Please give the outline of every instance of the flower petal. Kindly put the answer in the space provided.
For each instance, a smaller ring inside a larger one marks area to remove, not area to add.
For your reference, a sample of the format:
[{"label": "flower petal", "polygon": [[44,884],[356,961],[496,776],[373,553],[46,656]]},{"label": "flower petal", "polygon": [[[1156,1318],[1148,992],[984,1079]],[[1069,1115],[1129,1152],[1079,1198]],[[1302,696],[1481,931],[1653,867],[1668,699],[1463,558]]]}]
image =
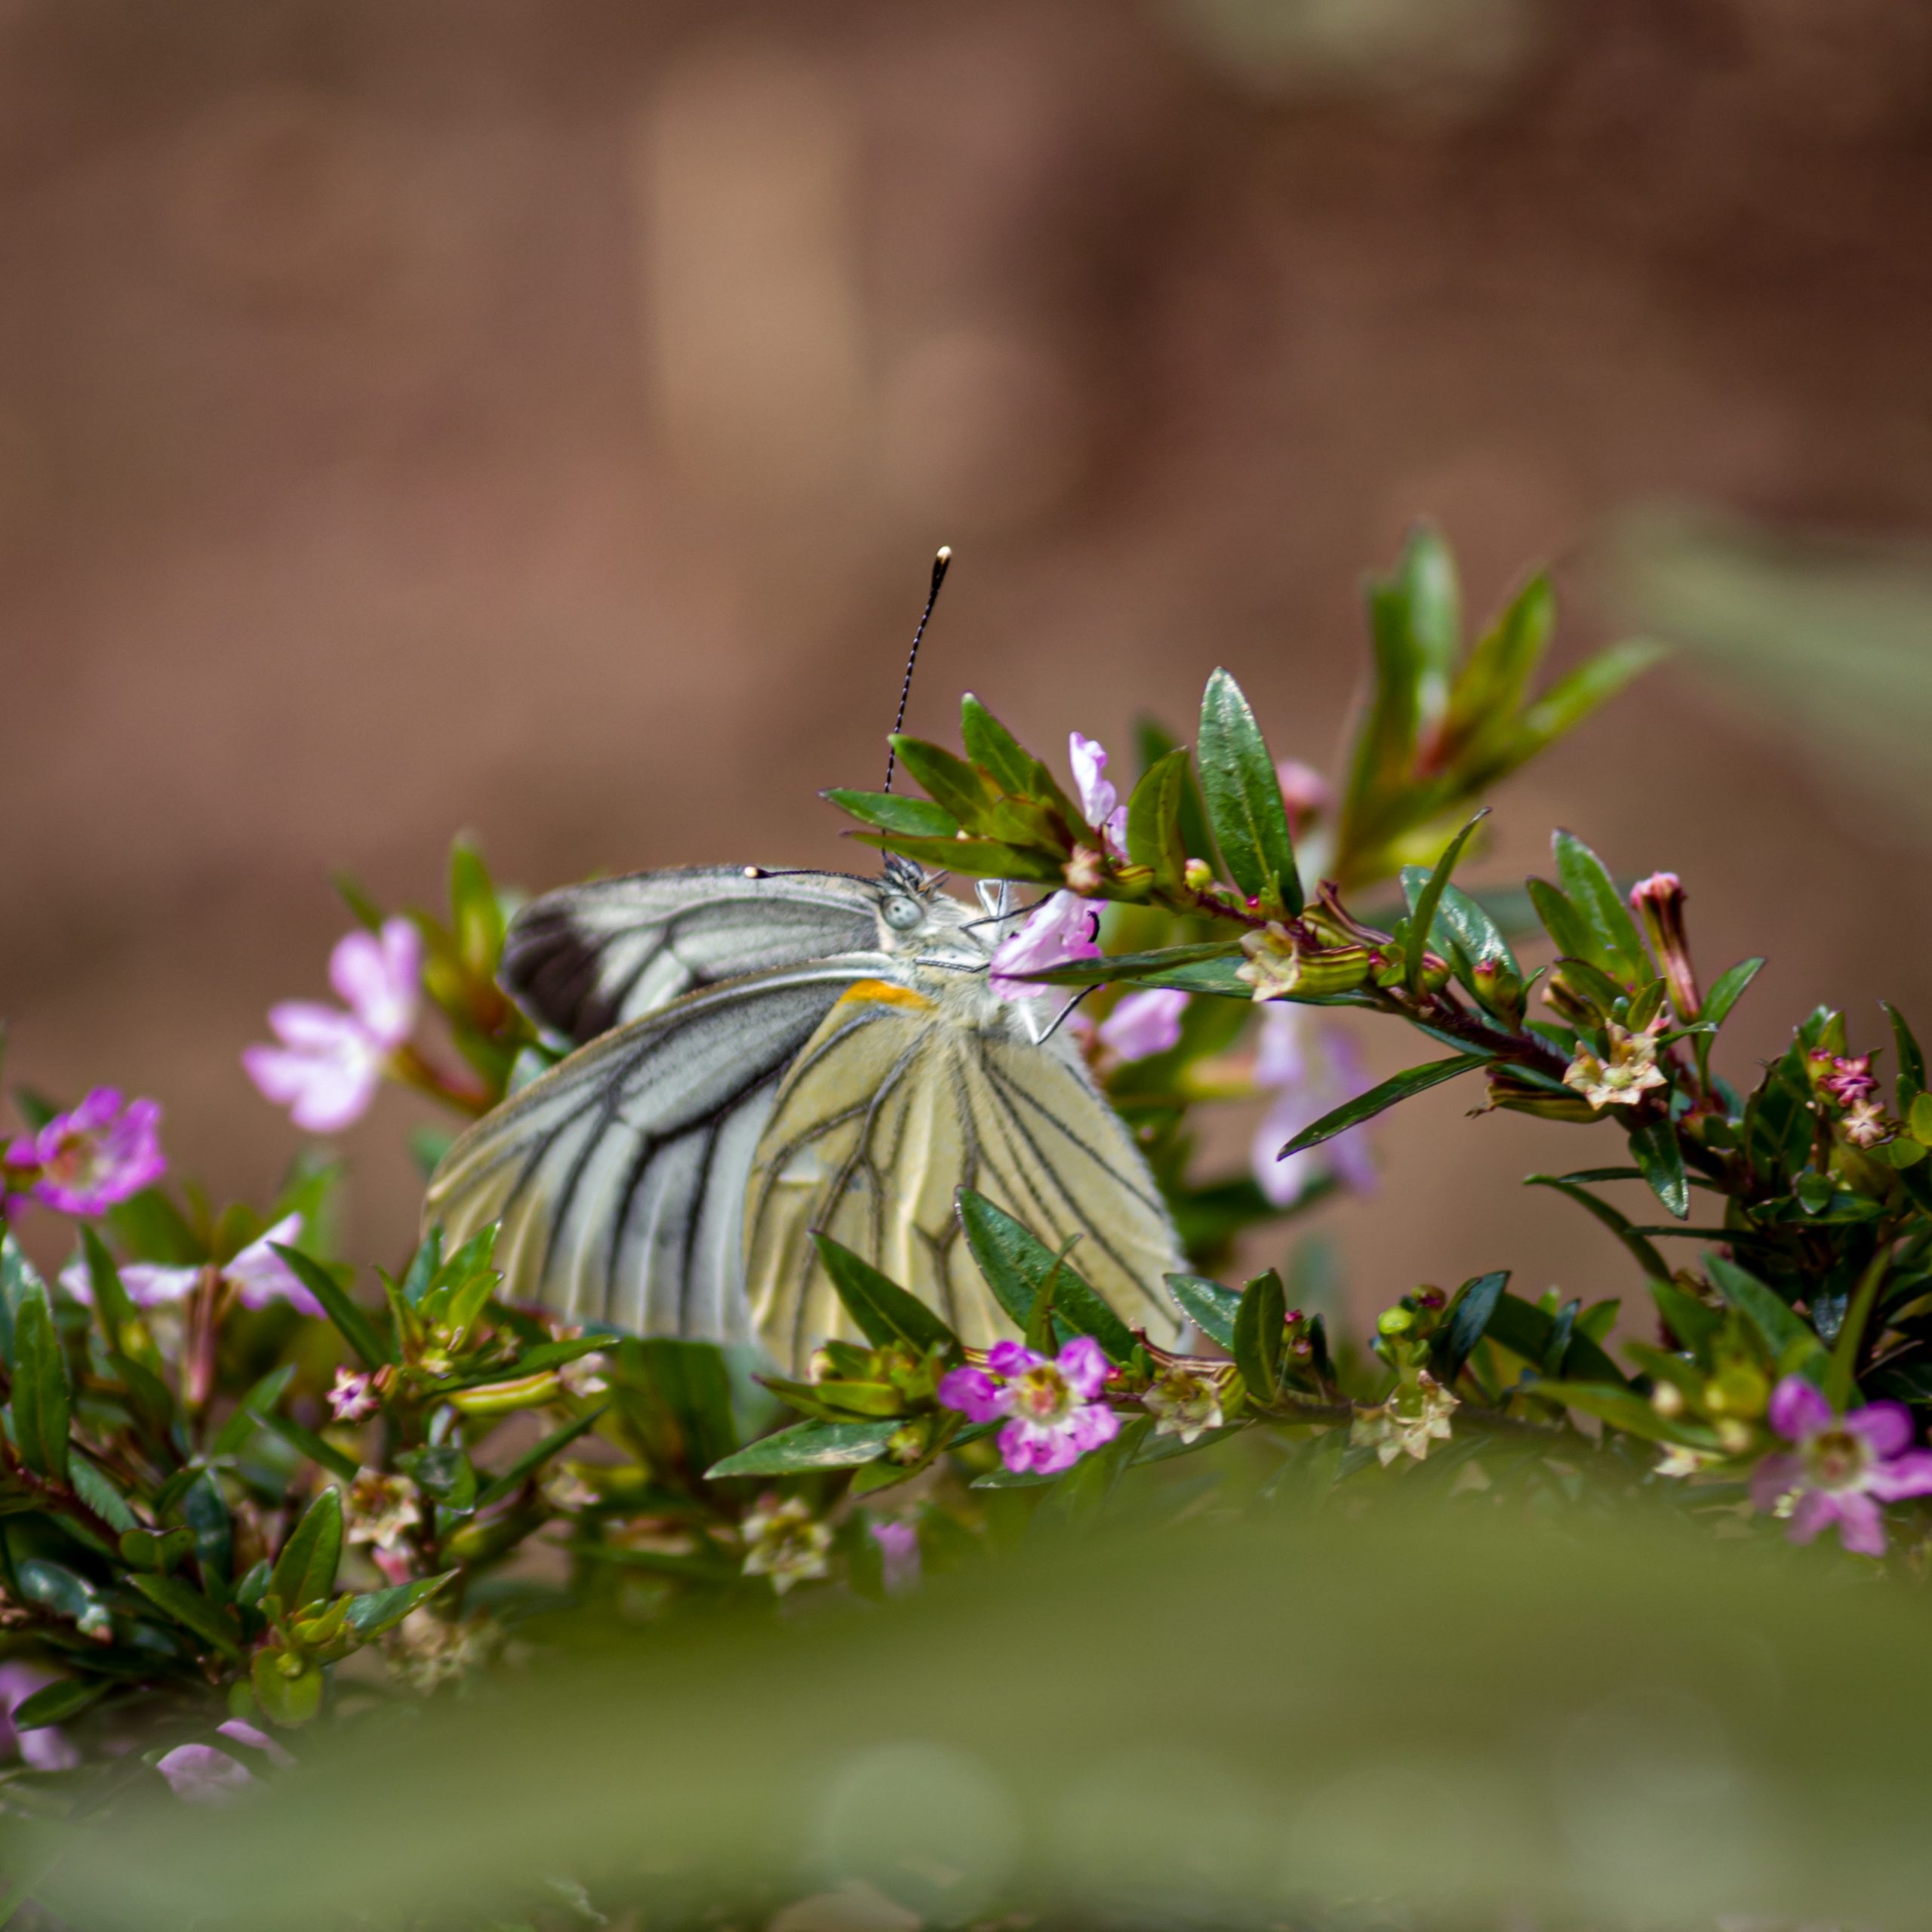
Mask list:
[{"label": "flower petal", "polygon": [[1122,998],[1099,1026],[1097,1037],[1122,1061],[1131,1063],[1170,1051],[1180,1040],[1182,1017],[1189,1001],[1186,992],[1174,989],[1158,989],[1131,992]]},{"label": "flower petal", "polygon": [[155,1767],[168,1782],[177,1796],[186,1802],[218,1806],[231,1804],[256,1780],[239,1762],[218,1749],[205,1744],[192,1743],[176,1747],[158,1760]]},{"label": "flower petal", "polygon": [[1839,1519],[1842,1503],[1850,1499],[1817,1491],[1806,1491],[1793,1509],[1787,1534],[1789,1540],[1800,1543],[1810,1543],[1826,1525]]},{"label": "flower petal", "polygon": [[1118,1436],[1121,1426],[1120,1416],[1105,1402],[1092,1402],[1073,1411],[1063,1432],[1080,1455],[1097,1448]]},{"label": "flower petal", "polygon": [[1024,1346],[1022,1343],[1009,1339],[995,1343],[987,1352],[987,1367],[996,1375],[1010,1378],[1021,1375],[1029,1369],[1040,1365],[1046,1358]]},{"label": "flower petal", "polygon": [[1834,1412],[1821,1392],[1811,1383],[1797,1375],[1786,1375],[1777,1386],[1769,1401],[1768,1417],[1773,1427],[1789,1439],[1795,1440],[1831,1425]]},{"label": "flower petal", "polygon": [[1060,995],[1064,990],[1011,977],[1100,955],[1097,938],[1100,913],[1094,904],[1069,891],[1055,893],[1034,909],[1019,931],[996,947],[991,959],[988,984],[998,997],[1009,1000]]},{"label": "flower petal", "polygon": [[1752,1471],[1750,1480],[1752,1501],[1758,1511],[1769,1513],[1785,1496],[1799,1484],[1802,1474],[1801,1460],[1797,1455],[1781,1453],[1767,1455],[1761,1460]]},{"label": "flower petal", "polygon": [[1848,1492],[1837,1498],[1837,1514],[1841,1545],[1848,1552],[1881,1558],[1887,1552],[1887,1540],[1882,1510],[1869,1495]]},{"label": "flower petal", "polygon": [[334,949],[330,969],[331,983],[362,1027],[380,1047],[389,1050],[401,1044],[414,1026],[417,1004],[421,942],[413,924],[407,919],[393,918],[385,922],[379,936],[358,931],[346,935]]},{"label": "flower petal", "polygon": [[1088,823],[1096,828],[1105,828],[1118,804],[1117,789],[1103,777],[1109,762],[1108,753],[1097,741],[1084,737],[1077,731],[1069,734],[1069,757],[1077,794]]},{"label": "flower petal", "polygon": [[1894,1401],[1874,1401],[1846,1416],[1844,1426],[1863,1437],[1877,1457],[1883,1460],[1897,1457],[1912,1447],[1915,1433],[1909,1411],[1903,1404]]},{"label": "flower petal", "polygon": [[1881,1501],[1895,1500],[1918,1495],[1932,1494],[1932,1450],[1915,1449],[1906,1451],[1883,1462],[1868,1475],[1864,1486],[1867,1493]]},{"label": "flower petal", "polygon": [[977,1423],[992,1421],[1004,1413],[1011,1398],[986,1373],[971,1367],[953,1369],[941,1379],[936,1393],[940,1403],[965,1414],[970,1422]]},{"label": "flower petal", "polygon": [[1098,1394],[1106,1382],[1112,1366],[1099,1343],[1091,1337],[1078,1336],[1069,1341],[1060,1351],[1055,1364],[1072,1390],[1083,1398],[1090,1398]]}]

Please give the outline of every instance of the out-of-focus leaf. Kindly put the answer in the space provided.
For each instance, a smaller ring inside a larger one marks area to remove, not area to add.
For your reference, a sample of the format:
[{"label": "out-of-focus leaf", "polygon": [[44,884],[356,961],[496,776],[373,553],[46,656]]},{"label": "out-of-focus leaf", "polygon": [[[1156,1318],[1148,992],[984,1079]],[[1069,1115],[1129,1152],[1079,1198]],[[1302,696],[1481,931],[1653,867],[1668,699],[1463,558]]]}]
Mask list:
[{"label": "out-of-focus leaf", "polygon": [[1926,1090],[1926,1071],[1923,1052],[1911,1028],[1896,1006],[1881,1001],[1893,1032],[1897,1057],[1896,1106],[1901,1114],[1909,1113],[1918,1095]]},{"label": "out-of-focus leaf", "polygon": [[331,1486],[321,1488],[291,1534],[273,1567],[269,1588],[280,1598],[285,1610],[291,1612],[327,1599],[332,1589],[343,1547],[343,1529],[340,1493]]},{"label": "out-of-focus leaf", "polygon": [[1647,1278],[1668,1281],[1671,1272],[1660,1253],[1649,1240],[1636,1233],[1629,1217],[1612,1205],[1599,1199],[1571,1177],[1541,1174],[1527,1176],[1524,1184],[1549,1187],[1562,1193],[1586,1209],[1612,1232],[1624,1244]]},{"label": "out-of-focus leaf", "polygon": [[64,1358],[44,1291],[24,1297],[14,1318],[13,1376],[10,1407],[16,1449],[26,1468],[57,1484],[66,1481],[69,1455],[68,1432],[72,1397]]},{"label": "out-of-focus leaf", "polygon": [[768,1476],[849,1467],[870,1462],[884,1454],[890,1440],[903,1425],[900,1420],[889,1420],[848,1423],[807,1421],[782,1430],[720,1461],[705,1472],[709,1480],[737,1476]]},{"label": "out-of-focus leaf", "polygon": [[348,1627],[365,1641],[378,1636],[398,1625],[416,1608],[443,1589],[458,1574],[454,1570],[434,1577],[377,1592],[354,1595],[349,1601],[346,1620]]},{"label": "out-of-focus leaf", "polygon": [[239,1631],[232,1616],[202,1593],[179,1579],[143,1572],[130,1574],[128,1580],[132,1587],[177,1623],[230,1657],[240,1656]]},{"label": "out-of-focus leaf", "polygon": [[339,1333],[368,1369],[380,1368],[395,1358],[370,1320],[329,1270],[300,1250],[280,1243],[271,1242],[271,1248],[321,1304]]},{"label": "out-of-focus leaf", "polygon": [[1825,1350],[1810,1327],[1768,1286],[1744,1268],[1715,1253],[1706,1255],[1706,1272],[1727,1302],[1744,1315],[1761,1335],[1774,1364],[1780,1372],[1823,1373],[1826,1361]]}]

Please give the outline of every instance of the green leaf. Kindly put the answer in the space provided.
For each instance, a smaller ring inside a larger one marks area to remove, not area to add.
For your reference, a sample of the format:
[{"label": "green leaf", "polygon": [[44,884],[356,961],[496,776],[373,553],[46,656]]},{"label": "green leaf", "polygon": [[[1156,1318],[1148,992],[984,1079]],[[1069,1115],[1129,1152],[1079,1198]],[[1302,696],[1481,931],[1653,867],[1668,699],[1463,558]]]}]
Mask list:
[{"label": "green leaf", "polygon": [[1661,1254],[1648,1239],[1636,1232],[1627,1215],[1589,1192],[1572,1177],[1532,1174],[1523,1183],[1555,1189],[1577,1202],[1611,1231],[1629,1251],[1647,1278],[1668,1281],[1671,1272]]},{"label": "green leaf", "polygon": [[607,1411],[608,1404],[575,1418],[544,1437],[488,1483],[476,1496],[474,1509],[479,1515],[506,1499],[553,1457],[593,1427]]},{"label": "green leaf", "polygon": [[113,1621],[100,1592],[91,1582],[65,1565],[41,1557],[29,1557],[15,1562],[13,1572],[22,1596],[73,1623],[83,1636],[98,1641],[111,1636]]},{"label": "green leaf", "polygon": [[14,1371],[11,1406],[16,1448],[28,1469],[54,1482],[64,1484],[67,1478],[71,1393],[64,1358],[44,1290],[25,1297],[14,1316]]},{"label": "green leaf", "polygon": [[1272,1269],[1248,1283],[1241,1297],[1235,1317],[1230,1351],[1251,1397],[1262,1407],[1272,1406],[1280,1392],[1280,1361],[1286,1312],[1285,1291],[1279,1275]]},{"label": "green leaf", "polygon": [[1526,881],[1526,889],[1537,915],[1561,957],[1582,960],[1602,968],[1611,963],[1589,922],[1561,891],[1543,879],[1533,877]]},{"label": "green leaf", "polygon": [[123,1350],[125,1332],[137,1320],[137,1311],[126,1293],[114,1261],[92,1226],[83,1223],[81,1232],[85,1266],[88,1275],[96,1317],[109,1351],[118,1353]]},{"label": "green leaf", "polygon": [[1891,1257],[1889,1250],[1881,1247],[1863,1271],[1850,1299],[1835,1342],[1823,1384],[1824,1395],[1835,1411],[1843,1411],[1849,1407],[1856,1386],[1855,1367],[1872,1309],[1888,1270]]},{"label": "green leaf", "polygon": [[109,1681],[73,1677],[47,1684],[16,1705],[11,1713],[14,1729],[23,1731],[69,1721],[92,1706],[112,1687]]},{"label": "green leaf", "polygon": [[[1510,973],[1520,977],[1521,968],[1504,934],[1487,910],[1476,900],[1445,880],[1427,943],[1447,952],[1449,945],[1459,946],[1472,964],[1491,960],[1501,961]],[[1432,875],[1420,866],[1404,866],[1400,876],[1412,922],[1419,894]]]},{"label": "green leaf", "polygon": [[1460,1075],[1491,1063],[1491,1055],[1471,1053],[1414,1067],[1393,1075],[1338,1107],[1297,1134],[1280,1152],[1278,1159],[1317,1146],[1401,1102]]},{"label": "green leaf", "polygon": [[1596,963],[1607,964],[1617,977],[1629,983],[1648,980],[1653,975],[1631,913],[1608,872],[1596,854],[1573,834],[1559,829],[1553,836],[1553,848],[1560,879],[1565,894],[1582,915],[1598,943],[1599,951],[1590,955]]},{"label": "green leaf", "polygon": [[859,1256],[823,1233],[814,1233],[820,1259],[848,1312],[875,1348],[902,1341],[921,1354],[930,1349],[956,1350],[958,1340],[946,1322],[935,1312]]},{"label": "green leaf", "polygon": [[1454,867],[1473,832],[1490,811],[1484,807],[1467,822],[1447,845],[1416,899],[1412,915],[1411,942],[1407,950],[1404,967],[1404,983],[1411,994],[1420,991],[1429,935],[1432,932],[1444,888],[1449,884]]},{"label": "green leaf", "polygon": [[264,1375],[251,1387],[217,1434],[211,1446],[214,1456],[233,1456],[240,1451],[260,1426],[260,1415],[272,1410],[281,1400],[297,1372],[297,1364],[286,1363]]},{"label": "green leaf", "polygon": [[705,1472],[707,1480],[742,1476],[766,1476],[850,1467],[872,1461],[884,1455],[891,1437],[904,1426],[901,1420],[889,1419],[871,1422],[841,1423],[806,1421],[783,1429],[717,1463]]},{"label": "green leaf", "polygon": [[1666,1420],[1645,1398],[1626,1386],[1553,1379],[1541,1380],[1529,1386],[1536,1395],[1558,1401],[1597,1417],[1614,1427],[1646,1439],[1718,1451],[1721,1444],[1715,1431],[1693,1423]]},{"label": "green leaf", "polygon": [[379,1636],[401,1623],[414,1610],[447,1586],[459,1573],[453,1569],[439,1575],[381,1590],[353,1595],[348,1600],[346,1626],[365,1641]]},{"label": "green leaf", "polygon": [[1064,860],[1054,854],[1017,847],[989,838],[935,838],[882,832],[848,834],[856,842],[902,855],[934,871],[948,871],[969,876],[1064,884]]},{"label": "green leaf", "polygon": [[174,1204],[158,1187],[149,1187],[114,1206],[105,1217],[106,1224],[125,1254],[142,1260],[177,1266],[198,1265],[210,1259],[206,1245]]},{"label": "green leaf", "polygon": [[293,1612],[327,1599],[331,1593],[343,1549],[343,1527],[340,1492],[331,1486],[320,1491],[297,1523],[275,1562],[269,1587],[281,1600],[285,1611]]},{"label": "green leaf", "polygon": [[1699,1015],[1700,1020],[1716,1027],[1721,1025],[1742,995],[1767,961],[1761,957],[1755,957],[1737,964],[1721,974],[1705,998]]},{"label": "green leaf", "polygon": [[1674,1124],[1666,1118],[1650,1121],[1630,1132],[1629,1143],[1635,1161],[1655,1195],[1671,1215],[1681,1221],[1688,1217],[1689,1190],[1681,1149]]},{"label": "green leaf", "polygon": [[[1208,823],[1198,782],[1190,762],[1184,766],[1179,817],[1181,836],[1187,854],[1210,864],[1219,876],[1226,877]],[[1136,722],[1137,746],[1140,770],[1144,773],[1163,756],[1177,748],[1180,741],[1153,719],[1143,717]]]},{"label": "green leaf", "polygon": [[1131,793],[1128,805],[1127,844],[1131,860],[1151,869],[1158,887],[1171,891],[1182,885],[1186,857],[1180,827],[1180,808],[1189,754],[1178,748],[1159,760],[1143,775]]},{"label": "green leaf", "polygon": [[1463,1282],[1431,1346],[1433,1364],[1437,1377],[1446,1386],[1452,1386],[1476,1346],[1485,1334],[1510,1277],[1509,1270],[1492,1272]]},{"label": "green leaf", "polygon": [[283,1244],[272,1242],[269,1245],[321,1304],[339,1333],[369,1370],[380,1367],[396,1358],[368,1318],[328,1269],[300,1251]]},{"label": "green leaf", "polygon": [[1202,789],[1210,822],[1234,885],[1245,897],[1299,914],[1303,901],[1288,821],[1274,765],[1257,721],[1237,683],[1225,669],[1215,670],[1204,692],[1198,748]]},{"label": "green leaf", "polygon": [[184,1558],[194,1549],[194,1532],[183,1527],[160,1533],[134,1526],[124,1529],[118,1539],[118,1552],[124,1560],[136,1568],[165,1573]]},{"label": "green leaf", "polygon": [[279,1727],[295,1727],[312,1719],[320,1710],[325,1681],[323,1669],[318,1660],[294,1657],[287,1651],[272,1648],[259,1651],[251,1662],[250,1677],[254,1694],[266,1715]]},{"label": "green leaf", "polygon": [[1485,1331],[1487,1339],[1506,1348],[1551,1376],[1567,1370],[1589,1381],[1624,1386],[1628,1379],[1598,1343],[1585,1334],[1575,1332],[1572,1318],[1567,1342],[1562,1355],[1551,1367],[1552,1347],[1559,1334],[1559,1320],[1542,1309],[1505,1291],[1499,1294]]},{"label": "green leaf", "polygon": [[1055,811],[1071,823],[1080,817],[1046,766],[1024,749],[1002,723],[975,697],[968,693],[961,701],[961,736],[969,759],[989,777],[1000,792],[1010,798],[1030,799]]},{"label": "green leaf", "polygon": [[832,787],[820,795],[860,821],[891,832],[933,838],[952,838],[959,829],[958,821],[945,809],[928,800],[903,795],[876,792]]},{"label": "green leaf", "polygon": [[1741,1266],[1713,1253],[1706,1256],[1706,1272],[1727,1302],[1745,1315],[1757,1329],[1780,1373],[1809,1373],[1814,1365],[1822,1369],[1826,1360],[1823,1347],[1810,1327],[1768,1286]]},{"label": "green leaf", "polygon": [[97,1516],[118,1533],[134,1527],[138,1520],[118,1487],[83,1453],[70,1449],[67,1473],[68,1481],[81,1502]]},{"label": "green leaf", "polygon": [[1666,654],[1662,646],[1646,640],[1633,640],[1614,646],[1590,659],[1558,681],[1524,711],[1503,769],[1512,769],[1569,732]]},{"label": "green leaf", "polygon": [[1706,1361],[1710,1344],[1724,1327],[1724,1317],[1666,1279],[1653,1279],[1648,1284],[1662,1321],[1681,1346]]},{"label": "green leaf", "polygon": [[353,1460],[294,1420],[274,1411],[259,1412],[257,1417],[264,1427],[281,1438],[301,1454],[347,1481],[353,1481],[359,1472],[358,1466]]},{"label": "green leaf", "polygon": [[1880,1001],[1892,1028],[1898,1065],[1896,1088],[1896,1106],[1900,1114],[1909,1113],[1917,1097],[1926,1089],[1925,1063],[1923,1053],[1911,1028],[1897,1008],[1887,1002]]},{"label": "green leaf", "polygon": [[0,1356],[11,1371],[14,1364],[15,1327],[20,1309],[29,1299],[38,1298],[44,1306],[51,1306],[48,1289],[10,1230],[0,1235]]},{"label": "green leaf", "polygon": [[1452,746],[1472,747],[1512,733],[1528,687],[1554,630],[1555,599],[1548,577],[1540,572],[1526,583],[1472,648],[1452,691],[1444,737]]},{"label": "green leaf", "polygon": [[233,1657],[241,1655],[238,1626],[232,1616],[199,1592],[178,1579],[143,1572],[133,1572],[127,1578],[132,1587],[176,1623],[224,1654]]},{"label": "green leaf", "polygon": [[901,763],[939,807],[969,832],[985,829],[987,814],[996,800],[983,777],[968,763],[938,745],[899,733],[891,740]]},{"label": "green leaf", "polygon": [[1163,1277],[1171,1296],[1181,1312],[1216,1344],[1232,1354],[1235,1321],[1243,1298],[1238,1293],[1204,1278],[1186,1274],[1170,1273]]},{"label": "green leaf", "polygon": [[972,1189],[961,1186],[956,1198],[956,1211],[977,1266],[1011,1320],[1023,1331],[1031,1315],[1038,1287],[1032,1269],[1033,1254],[1041,1245],[1017,1220]]},{"label": "green leaf", "polygon": [[481,852],[465,837],[454,840],[451,852],[449,890],[452,929],[457,953],[469,971],[481,977],[493,977],[503,944],[505,928],[500,903]]}]

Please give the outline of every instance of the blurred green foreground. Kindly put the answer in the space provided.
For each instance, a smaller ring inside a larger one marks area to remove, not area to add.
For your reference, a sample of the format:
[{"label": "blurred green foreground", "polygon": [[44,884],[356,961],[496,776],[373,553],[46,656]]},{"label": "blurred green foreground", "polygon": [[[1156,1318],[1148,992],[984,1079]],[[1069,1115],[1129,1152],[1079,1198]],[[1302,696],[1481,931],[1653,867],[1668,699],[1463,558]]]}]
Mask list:
[{"label": "blurred green foreground", "polygon": [[1017,1910],[1115,1924],[1537,1926],[1923,1923],[1932,1861],[1932,1681],[1919,1593],[1814,1553],[1733,1542],[1649,1512],[1577,1511],[1554,1526],[1505,1517],[1490,1499],[1438,1497],[1429,1510],[1383,1505],[1363,1521],[1304,1515],[1283,1500],[1258,1522],[1095,1533],[881,1607],[853,1604],[787,1620],[706,1619],[535,1667],[469,1702],[318,1737],[280,1786],[222,1811],[186,1807],[134,1771],[99,1821],[11,1835],[0,1851],[40,1901],[81,1929],[589,1924],[583,1891],[626,1924],[746,1923],[820,1894],[791,1925],[965,1924]]}]

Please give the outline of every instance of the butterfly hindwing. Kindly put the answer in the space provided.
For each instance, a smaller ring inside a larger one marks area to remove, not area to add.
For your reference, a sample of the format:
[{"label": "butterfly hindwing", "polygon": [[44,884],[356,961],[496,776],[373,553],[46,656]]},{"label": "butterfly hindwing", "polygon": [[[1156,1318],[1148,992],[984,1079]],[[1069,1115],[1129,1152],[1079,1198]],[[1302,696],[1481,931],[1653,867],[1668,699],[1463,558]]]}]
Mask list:
[{"label": "butterfly hindwing", "polygon": [[749,1340],[743,1284],[743,1203],[755,1147],[786,1071],[848,985],[869,971],[891,971],[889,961],[822,961],[692,993],[581,1048],[471,1128],[448,1152],[432,1182],[426,1211],[452,1244],[500,1220],[496,1257],[507,1300],[545,1307],[569,1321],[605,1322],[633,1333],[721,1342]]},{"label": "butterfly hindwing", "polygon": [[500,977],[506,990],[542,1026],[580,1044],[706,986],[873,948],[878,943],[878,881],[819,871],[765,872],[740,868],[709,867],[664,870],[593,881],[544,894],[519,912],[506,935]]},{"label": "butterfly hindwing", "polygon": [[1155,1285],[1183,1264],[1158,1188],[1122,1121],[1094,1088],[1074,1051],[1061,1039],[1039,1046],[1003,1024],[988,1025],[983,981],[921,976],[916,988],[889,980],[863,979],[844,990],[788,1074],[760,1140],[746,1202],[747,1283],[755,1331],[774,1356],[795,1365],[826,1337],[856,1338],[809,1237],[820,1229],[855,1251],[937,1309],[968,1343],[983,1346],[1014,1329],[973,1263],[955,1217],[957,1189],[974,1186],[1054,1245],[1078,1235],[1070,1262],[1129,1324],[1171,1343],[1179,1324]]}]

